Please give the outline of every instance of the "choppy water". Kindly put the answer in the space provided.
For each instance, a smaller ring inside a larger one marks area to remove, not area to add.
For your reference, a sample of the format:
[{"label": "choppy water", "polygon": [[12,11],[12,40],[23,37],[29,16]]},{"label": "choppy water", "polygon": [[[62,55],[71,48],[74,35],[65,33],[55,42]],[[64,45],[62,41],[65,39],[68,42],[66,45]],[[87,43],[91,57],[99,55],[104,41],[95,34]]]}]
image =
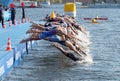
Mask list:
[{"label": "choppy water", "polygon": [[[87,9],[77,9],[77,19],[79,23],[80,23],[87,28],[90,33],[92,43],[90,47],[90,53],[93,57],[94,63],[92,64],[81,64],[75,63],[71,61],[62,55],[60,51],[56,50],[56,48],[50,46],[49,42],[44,41],[40,41],[39,46],[36,47],[31,50],[28,55],[25,56],[22,62],[19,66],[15,68],[7,75],[3,81],[120,81],[120,35],[120,10],[118,9],[106,9],[108,8],[102,9],[96,9],[88,8],[90,9],[85,8]],[[40,8],[30,9],[26,9],[26,15],[30,16],[33,20],[38,20],[44,18],[44,17],[47,13],[49,14],[54,10],[62,14],[63,14],[63,5],[52,5],[54,6],[50,6],[50,8]],[[101,17],[108,17],[108,20],[106,21],[100,21],[99,20],[100,24],[92,24],[88,23],[91,21],[84,21],[83,18],[86,17],[96,17],[97,15]],[[20,13],[17,17],[17,18],[21,17]],[[17,9],[17,11],[21,11],[21,9]]]}]

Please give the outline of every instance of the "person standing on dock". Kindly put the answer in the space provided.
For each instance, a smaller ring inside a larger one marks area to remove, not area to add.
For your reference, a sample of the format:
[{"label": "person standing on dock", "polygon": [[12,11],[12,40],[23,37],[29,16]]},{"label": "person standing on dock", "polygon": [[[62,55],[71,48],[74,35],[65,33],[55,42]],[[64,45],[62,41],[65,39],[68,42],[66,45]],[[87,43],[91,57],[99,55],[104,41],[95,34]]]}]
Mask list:
[{"label": "person standing on dock", "polygon": [[11,10],[10,8],[11,12],[11,16],[12,24],[15,24],[15,18],[16,12],[14,3],[11,3],[10,6]]},{"label": "person standing on dock", "polygon": [[22,12],[22,22],[24,18],[25,20],[25,9],[24,11],[25,6],[24,2],[21,2]]},{"label": "person standing on dock", "polygon": [[0,5],[0,22],[2,23],[2,27],[4,25],[4,21],[3,12],[3,8],[1,4]]}]

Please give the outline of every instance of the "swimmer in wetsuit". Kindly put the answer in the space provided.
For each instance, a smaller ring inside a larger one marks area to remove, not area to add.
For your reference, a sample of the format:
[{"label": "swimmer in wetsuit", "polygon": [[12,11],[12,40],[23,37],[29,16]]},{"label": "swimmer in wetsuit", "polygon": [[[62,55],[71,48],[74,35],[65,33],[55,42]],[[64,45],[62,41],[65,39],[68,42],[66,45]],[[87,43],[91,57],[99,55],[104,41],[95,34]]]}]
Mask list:
[{"label": "swimmer in wetsuit", "polygon": [[52,43],[52,46],[56,47],[58,49],[66,56],[74,61],[79,61],[81,59],[77,57],[73,54],[72,53],[65,50],[57,44],[56,43]]}]

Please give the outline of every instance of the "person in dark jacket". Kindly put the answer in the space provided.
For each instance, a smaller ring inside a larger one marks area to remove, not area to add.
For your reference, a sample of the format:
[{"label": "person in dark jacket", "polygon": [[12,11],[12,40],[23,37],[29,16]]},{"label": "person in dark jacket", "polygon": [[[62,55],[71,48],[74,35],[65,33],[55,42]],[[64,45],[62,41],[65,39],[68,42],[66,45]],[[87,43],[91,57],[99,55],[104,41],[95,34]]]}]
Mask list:
[{"label": "person in dark jacket", "polygon": [[11,16],[12,24],[15,24],[15,21],[14,23],[16,12],[14,3],[11,3],[10,6],[11,10],[10,8],[11,12]]},{"label": "person in dark jacket", "polygon": [[3,27],[4,23],[3,11],[2,5],[0,5],[0,23],[1,21]]},{"label": "person in dark jacket", "polygon": [[25,6],[24,2],[21,2],[22,12],[22,19],[25,19],[25,9],[24,11]]}]

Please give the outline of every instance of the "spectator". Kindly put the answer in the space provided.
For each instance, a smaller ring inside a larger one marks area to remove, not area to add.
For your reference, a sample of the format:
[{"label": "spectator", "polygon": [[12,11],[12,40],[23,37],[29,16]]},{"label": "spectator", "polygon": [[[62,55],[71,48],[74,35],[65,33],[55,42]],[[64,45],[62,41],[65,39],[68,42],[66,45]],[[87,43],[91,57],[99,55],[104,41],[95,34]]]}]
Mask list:
[{"label": "spectator", "polygon": [[21,3],[22,11],[22,19],[25,19],[25,12],[24,8],[25,6],[24,2]]},{"label": "spectator", "polygon": [[11,16],[12,24],[15,24],[15,21],[14,23],[16,12],[14,3],[11,3],[10,6],[11,10],[10,8],[11,12]]},{"label": "spectator", "polygon": [[0,22],[2,23],[2,27],[4,25],[4,21],[3,12],[3,8],[1,4],[0,7]]}]

